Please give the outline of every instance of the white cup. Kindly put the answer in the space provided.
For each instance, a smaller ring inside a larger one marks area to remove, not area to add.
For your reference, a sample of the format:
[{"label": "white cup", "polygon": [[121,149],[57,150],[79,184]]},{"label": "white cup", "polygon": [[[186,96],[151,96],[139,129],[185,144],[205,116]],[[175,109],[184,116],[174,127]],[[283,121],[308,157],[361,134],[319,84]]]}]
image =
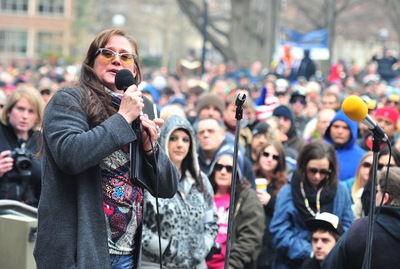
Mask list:
[{"label": "white cup", "polygon": [[267,192],[267,180],[264,178],[256,178],[255,180],[256,186],[256,190],[259,191]]}]

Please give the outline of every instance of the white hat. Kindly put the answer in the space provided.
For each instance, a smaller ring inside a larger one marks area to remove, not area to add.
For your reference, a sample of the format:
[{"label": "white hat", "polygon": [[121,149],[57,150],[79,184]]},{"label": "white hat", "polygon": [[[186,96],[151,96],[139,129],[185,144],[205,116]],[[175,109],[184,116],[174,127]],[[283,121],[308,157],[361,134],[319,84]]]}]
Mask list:
[{"label": "white hat", "polygon": [[328,212],[323,212],[321,213],[316,215],[315,219],[308,220],[307,223],[308,228],[312,231],[314,231],[321,228],[329,230],[335,232],[340,235],[343,233],[343,229],[339,219],[338,216]]}]

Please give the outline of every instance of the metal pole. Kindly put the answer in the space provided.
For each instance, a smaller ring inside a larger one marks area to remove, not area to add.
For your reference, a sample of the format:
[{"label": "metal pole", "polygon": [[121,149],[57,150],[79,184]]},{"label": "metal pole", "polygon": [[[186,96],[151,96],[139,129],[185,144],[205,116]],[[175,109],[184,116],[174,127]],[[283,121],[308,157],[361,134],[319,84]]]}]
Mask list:
[{"label": "metal pole", "polygon": [[201,66],[202,70],[201,74],[203,75],[205,72],[205,58],[206,50],[207,34],[208,16],[208,6],[209,0],[204,0],[204,5],[203,24],[203,28],[202,32],[203,36],[203,44],[202,51]]}]

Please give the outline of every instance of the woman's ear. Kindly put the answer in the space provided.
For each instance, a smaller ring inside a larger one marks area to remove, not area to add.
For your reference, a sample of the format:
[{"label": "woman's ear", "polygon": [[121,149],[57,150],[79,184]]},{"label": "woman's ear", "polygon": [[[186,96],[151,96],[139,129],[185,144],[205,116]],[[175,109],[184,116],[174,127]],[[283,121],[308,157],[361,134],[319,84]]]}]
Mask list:
[{"label": "woman's ear", "polygon": [[383,205],[389,205],[390,203],[390,195],[387,193],[385,193],[384,196]]}]

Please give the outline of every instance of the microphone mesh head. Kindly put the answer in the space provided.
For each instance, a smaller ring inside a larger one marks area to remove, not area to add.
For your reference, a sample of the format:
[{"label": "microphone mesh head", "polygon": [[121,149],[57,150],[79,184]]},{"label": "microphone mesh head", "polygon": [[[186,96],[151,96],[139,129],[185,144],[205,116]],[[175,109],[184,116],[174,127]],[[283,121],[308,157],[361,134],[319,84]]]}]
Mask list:
[{"label": "microphone mesh head", "polygon": [[368,109],[366,103],[358,96],[353,95],[348,97],[343,101],[342,105],[342,109],[343,111],[349,119],[359,122],[365,119],[368,113]]},{"label": "microphone mesh head", "polygon": [[126,69],[122,69],[116,73],[115,80],[115,84],[117,88],[117,89],[121,90],[126,91],[127,88],[135,83],[135,80],[133,75],[132,72]]}]

